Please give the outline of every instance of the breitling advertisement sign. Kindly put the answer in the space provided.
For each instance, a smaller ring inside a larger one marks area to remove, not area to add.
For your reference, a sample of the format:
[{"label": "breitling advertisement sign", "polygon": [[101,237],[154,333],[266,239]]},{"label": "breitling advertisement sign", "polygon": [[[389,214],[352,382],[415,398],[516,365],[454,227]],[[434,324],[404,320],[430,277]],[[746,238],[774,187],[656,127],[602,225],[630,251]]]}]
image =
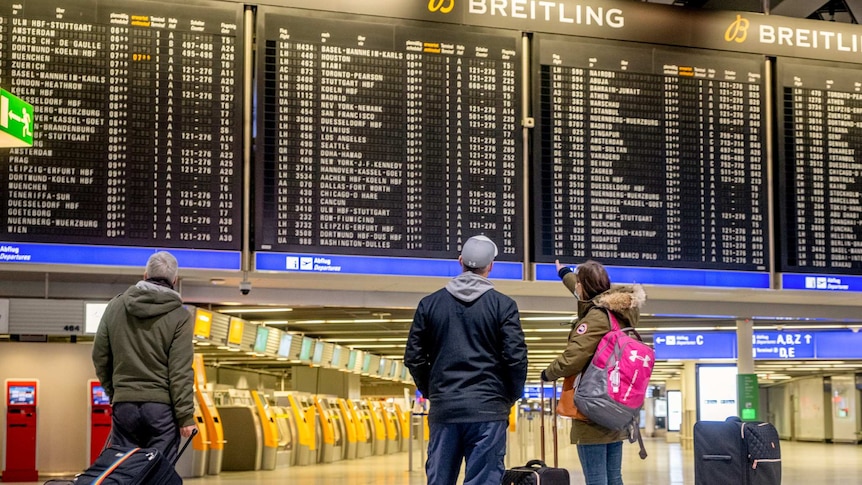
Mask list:
[{"label": "breitling advertisement sign", "polygon": [[[509,29],[525,32],[538,32],[750,53],[862,63],[862,27],[857,25],[801,19],[747,12],[700,10],[650,3],[603,0],[403,0],[396,2],[389,0],[316,0],[313,9],[352,14],[360,14]],[[269,4],[307,9],[309,2],[302,0],[272,0]]]}]

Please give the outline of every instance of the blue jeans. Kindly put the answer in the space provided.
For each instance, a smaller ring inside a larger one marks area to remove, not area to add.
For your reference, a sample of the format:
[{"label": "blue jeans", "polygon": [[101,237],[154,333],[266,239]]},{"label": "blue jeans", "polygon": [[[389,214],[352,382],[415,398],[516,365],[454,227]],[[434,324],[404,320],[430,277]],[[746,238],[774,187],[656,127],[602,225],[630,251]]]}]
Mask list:
[{"label": "blue jeans", "polygon": [[583,471],[587,485],[623,485],[621,472],[622,452],[622,441],[606,444],[586,445],[578,444],[577,449],[579,458]]},{"label": "blue jeans", "polygon": [[427,485],[452,485],[456,484],[462,461],[466,460],[464,485],[480,485],[497,484],[501,482],[504,466],[508,423],[504,421],[474,423],[429,423],[430,432],[428,454],[426,465]]}]

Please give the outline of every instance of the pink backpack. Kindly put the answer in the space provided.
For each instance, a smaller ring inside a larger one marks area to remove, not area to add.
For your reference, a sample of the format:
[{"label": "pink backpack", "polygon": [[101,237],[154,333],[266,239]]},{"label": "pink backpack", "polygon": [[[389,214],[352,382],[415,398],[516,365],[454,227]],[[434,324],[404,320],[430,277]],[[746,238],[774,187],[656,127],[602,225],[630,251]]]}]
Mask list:
[{"label": "pink backpack", "polygon": [[655,359],[654,350],[645,344],[634,328],[628,327],[621,329],[613,313],[608,311],[611,329],[601,340],[589,365],[581,376],[577,384],[574,399],[577,408],[592,421],[606,428],[616,430],[629,429],[633,442],[635,434],[639,435],[638,420],[650,379]]}]

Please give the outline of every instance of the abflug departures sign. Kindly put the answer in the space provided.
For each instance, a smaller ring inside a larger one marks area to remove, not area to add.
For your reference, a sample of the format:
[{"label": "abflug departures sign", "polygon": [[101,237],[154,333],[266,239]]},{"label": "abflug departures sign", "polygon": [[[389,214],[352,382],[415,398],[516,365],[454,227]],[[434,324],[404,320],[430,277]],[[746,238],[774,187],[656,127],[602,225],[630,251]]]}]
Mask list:
[{"label": "abflug departures sign", "polygon": [[521,161],[520,90],[517,73],[520,67],[518,34],[480,29],[454,31],[427,28],[427,24],[381,23],[377,18],[337,17],[278,9],[259,9],[258,103],[256,249],[265,251],[453,259],[465,239],[477,233],[485,233],[499,245],[499,261],[523,261],[523,169]]},{"label": "abflug departures sign", "polygon": [[0,84],[35,105],[36,123],[33,148],[12,150],[1,157],[0,185],[4,196],[0,206],[0,241],[31,242],[236,250],[240,249],[241,157],[241,7],[215,2],[187,2],[180,8],[171,3],[86,0],[54,2],[22,1],[5,2],[0,9]]}]

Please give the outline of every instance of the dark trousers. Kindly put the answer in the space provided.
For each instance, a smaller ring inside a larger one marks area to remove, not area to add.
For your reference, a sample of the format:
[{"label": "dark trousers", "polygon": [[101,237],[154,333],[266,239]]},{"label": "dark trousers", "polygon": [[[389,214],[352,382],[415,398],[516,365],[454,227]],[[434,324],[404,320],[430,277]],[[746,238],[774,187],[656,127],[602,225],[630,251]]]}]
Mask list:
[{"label": "dark trousers", "polygon": [[462,459],[466,461],[464,485],[484,485],[500,483],[503,475],[508,423],[504,421],[495,421],[491,422],[467,423],[429,423],[430,433],[426,472],[428,485],[455,485],[461,467]]},{"label": "dark trousers", "polygon": [[113,404],[111,444],[125,448],[148,448],[152,447],[158,449],[169,462],[175,460],[177,456],[180,436],[178,427],[171,406],[163,403],[146,403],[122,402]]}]

